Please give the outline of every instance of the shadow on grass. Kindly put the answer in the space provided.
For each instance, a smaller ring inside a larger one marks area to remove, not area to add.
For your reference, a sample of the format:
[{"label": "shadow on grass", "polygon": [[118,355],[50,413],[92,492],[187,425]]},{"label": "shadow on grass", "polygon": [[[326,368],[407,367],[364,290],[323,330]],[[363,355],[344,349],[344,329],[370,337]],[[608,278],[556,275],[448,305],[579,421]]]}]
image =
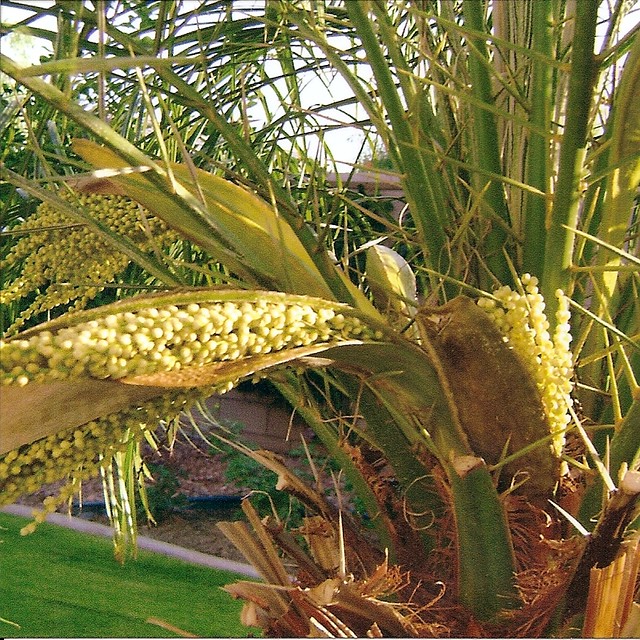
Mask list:
[{"label": "shadow on grass", "polygon": [[22,537],[19,530],[28,520],[0,512],[0,618],[18,624],[19,628],[0,620],[0,637],[178,637],[175,633],[146,621],[151,618],[159,619],[199,637],[244,637],[257,631],[241,625],[238,618],[242,606],[219,588],[242,577],[235,574],[197,566],[141,550],[136,560],[130,560],[123,566],[115,561],[111,541],[46,524],[40,525],[34,534]]}]

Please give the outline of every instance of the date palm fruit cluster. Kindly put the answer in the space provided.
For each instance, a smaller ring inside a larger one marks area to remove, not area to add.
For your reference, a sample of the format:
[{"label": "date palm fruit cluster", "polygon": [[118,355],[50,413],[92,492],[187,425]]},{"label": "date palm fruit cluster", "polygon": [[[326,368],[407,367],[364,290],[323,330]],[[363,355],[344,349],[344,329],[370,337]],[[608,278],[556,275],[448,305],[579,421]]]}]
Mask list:
[{"label": "date palm fruit cluster", "polygon": [[77,492],[82,481],[98,475],[101,469],[108,467],[116,454],[126,450],[130,442],[139,440],[148,432],[153,432],[161,421],[169,422],[203,396],[201,390],[175,390],[170,393],[135,405],[122,411],[112,413],[77,427],[65,430],[8,452],[0,458],[0,505],[9,504],[21,496],[39,490],[43,485],[67,478],[67,483],[57,490],[57,495],[45,498],[42,511],[35,514],[36,520],[23,531],[27,533],[48,513],[53,511]]},{"label": "date palm fruit cluster", "polygon": [[328,302],[322,308],[306,303],[284,302],[285,298],[271,294],[270,298],[251,302],[194,302],[184,305],[171,304],[113,313],[64,327],[57,331],[42,330],[33,335],[0,343],[0,372],[2,384],[26,385],[30,382],[46,383],[86,376],[98,379],[114,379],[172,371],[186,367],[196,367],[294,347],[353,339],[372,339],[379,336],[358,318],[340,313],[340,305]]},{"label": "date palm fruit cluster", "polygon": [[[166,300],[171,294],[146,298],[144,307],[136,298],[111,305],[111,313],[79,312],[72,323],[56,329],[56,320],[49,324],[50,329],[32,330],[0,343],[0,367],[2,384],[23,386],[87,378],[116,380],[157,373],[169,373],[188,368],[193,371],[208,364],[239,360],[245,357],[316,344],[380,338],[380,334],[367,327],[359,318],[343,313],[344,305],[318,300],[312,307],[311,299],[299,296],[294,300],[280,293],[265,292],[264,297],[253,302],[207,301],[203,291],[200,303],[149,305],[150,300]],[[11,502],[22,494],[34,492],[45,484],[69,475],[80,480],[96,474],[130,439],[139,439],[147,429],[153,431],[161,420],[177,416],[189,401],[226,391],[237,381],[227,380],[212,388],[193,388],[190,393],[170,391],[165,395],[67,431],[61,432],[8,452],[0,458],[0,492],[4,503]]]},{"label": "date palm fruit cluster", "polygon": [[[130,261],[129,257],[117,250],[104,238],[60,209],[45,202],[38,206],[37,211],[20,224],[12,228],[12,233],[23,234],[0,264],[0,268],[10,281],[13,273],[20,271],[0,294],[0,303],[8,304],[35,293],[35,298],[6,333],[16,332],[32,316],[73,302],[72,310],[82,309],[103,290],[103,284],[115,282],[117,276],[125,270]],[[125,196],[75,192],[69,189],[60,191],[59,196],[62,200],[83,211],[112,232],[128,239],[145,252],[169,246],[178,239],[178,235],[161,220],[142,209],[136,202]]]},{"label": "date palm fruit cluster", "polygon": [[[4,386],[57,382],[79,378],[120,379],[188,369],[319,343],[337,344],[349,340],[376,340],[383,336],[338,303],[265,291],[260,298],[245,302],[208,298],[206,292],[193,292],[183,304],[169,303],[172,294],[150,297],[141,305],[135,298],[111,305],[108,310],[79,312],[61,328],[55,321],[0,343],[0,380]],[[169,390],[166,395],[21,447],[0,456],[0,486],[4,504],[66,475],[81,480],[95,474],[130,438],[139,438],[145,429],[153,430],[161,420],[178,414],[189,398]],[[561,434],[566,429],[571,369],[570,340],[567,303],[561,303],[554,340],[550,338],[542,300],[533,277],[525,276],[522,283],[527,289],[521,294],[502,287],[494,298],[478,302],[534,374],[554,433]],[[228,381],[214,390],[221,393],[232,387],[236,381]],[[194,398],[202,397],[203,390],[191,390]],[[149,300],[158,300],[157,306],[150,306]]]}]

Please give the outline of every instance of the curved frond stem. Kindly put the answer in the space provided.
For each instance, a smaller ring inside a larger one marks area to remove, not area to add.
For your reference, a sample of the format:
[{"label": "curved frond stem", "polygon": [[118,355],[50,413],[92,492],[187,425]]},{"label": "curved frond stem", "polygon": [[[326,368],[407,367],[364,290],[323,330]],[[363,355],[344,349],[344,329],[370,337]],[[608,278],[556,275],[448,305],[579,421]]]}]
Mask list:
[{"label": "curved frond stem", "polygon": [[577,227],[581,201],[580,197],[585,168],[587,129],[596,79],[596,69],[594,49],[598,4],[597,0],[584,0],[576,4],[575,25],[571,56],[571,64],[565,122],[559,162],[558,175],[551,212],[546,224],[546,238],[544,266],[541,282],[543,295],[549,306],[548,317],[553,329],[555,325],[555,313],[557,306],[555,293],[559,288],[568,295],[572,295],[571,268],[575,235],[568,229]]}]

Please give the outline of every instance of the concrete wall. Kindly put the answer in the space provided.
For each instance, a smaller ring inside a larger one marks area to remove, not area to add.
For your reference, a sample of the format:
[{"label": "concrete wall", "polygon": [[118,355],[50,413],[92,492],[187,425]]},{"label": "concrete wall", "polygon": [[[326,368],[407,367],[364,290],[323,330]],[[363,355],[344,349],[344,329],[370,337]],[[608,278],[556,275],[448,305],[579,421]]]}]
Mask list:
[{"label": "concrete wall", "polygon": [[214,396],[207,401],[207,406],[219,420],[238,422],[243,424],[242,434],[248,442],[252,442],[263,448],[279,453],[284,453],[301,445],[300,433],[304,431],[307,441],[309,437],[309,431],[303,420],[297,416],[291,409],[285,406],[283,402],[276,394],[272,397],[259,393],[235,389],[221,396]]},{"label": "concrete wall", "polygon": [[351,191],[357,191],[361,190],[366,196],[375,197],[375,196],[392,199],[394,217],[398,219],[405,207],[404,196],[404,192],[401,185],[400,177],[396,174],[385,173],[381,171],[372,170],[366,172],[363,171],[351,176],[347,173],[336,174],[332,173],[327,174],[327,181],[329,185],[344,187],[346,184]]}]

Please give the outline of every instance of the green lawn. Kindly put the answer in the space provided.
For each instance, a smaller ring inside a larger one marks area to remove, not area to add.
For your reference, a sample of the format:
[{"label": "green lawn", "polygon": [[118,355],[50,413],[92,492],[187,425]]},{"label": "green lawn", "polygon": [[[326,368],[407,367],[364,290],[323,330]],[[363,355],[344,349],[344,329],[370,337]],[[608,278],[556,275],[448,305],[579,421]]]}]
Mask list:
[{"label": "green lawn", "polygon": [[18,531],[29,520],[0,513],[0,618],[16,623],[20,628],[0,620],[0,637],[177,637],[173,633],[145,621],[153,616],[184,630],[203,637],[245,637],[255,630],[239,625],[240,604],[218,588],[241,577],[234,574],[197,566],[141,550],[137,560],[128,561],[123,567],[115,561],[110,540],[83,534],[53,525],[43,524],[30,536],[22,537]]}]

